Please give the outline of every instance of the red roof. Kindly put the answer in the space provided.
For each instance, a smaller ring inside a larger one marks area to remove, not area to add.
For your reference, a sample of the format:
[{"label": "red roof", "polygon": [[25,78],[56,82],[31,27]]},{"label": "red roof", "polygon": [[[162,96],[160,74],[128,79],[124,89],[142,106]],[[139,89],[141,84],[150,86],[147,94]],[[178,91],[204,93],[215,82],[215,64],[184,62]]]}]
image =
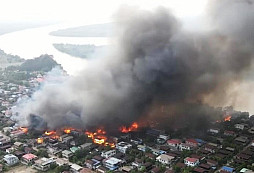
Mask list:
[{"label": "red roof", "polygon": [[181,142],[181,140],[177,139],[171,139],[167,141],[167,143],[176,144],[180,144]]},{"label": "red roof", "polygon": [[184,159],[187,160],[189,162],[190,162],[194,163],[198,161],[198,159],[196,158],[192,158],[188,157]]},{"label": "red roof", "polygon": [[191,143],[198,144],[198,142],[194,139],[187,139],[186,142]]},{"label": "red roof", "polygon": [[228,131],[226,130],[225,129],[224,134],[235,134],[235,132],[233,131]]},{"label": "red roof", "polygon": [[37,158],[37,156],[33,154],[29,154],[31,153],[27,154],[26,154],[22,156],[23,158],[27,160],[31,160]]}]

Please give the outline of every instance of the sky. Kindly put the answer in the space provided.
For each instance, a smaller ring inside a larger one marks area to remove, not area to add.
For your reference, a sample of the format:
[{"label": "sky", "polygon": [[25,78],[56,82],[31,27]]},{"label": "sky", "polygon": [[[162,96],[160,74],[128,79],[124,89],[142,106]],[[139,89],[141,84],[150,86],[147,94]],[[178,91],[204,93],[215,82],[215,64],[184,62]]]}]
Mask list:
[{"label": "sky", "polygon": [[208,0],[191,0],[193,1],[185,0],[119,0],[0,0],[0,22],[4,23],[31,22],[64,22],[97,23],[106,22],[111,20],[113,14],[123,5],[136,6],[142,9],[151,9],[155,8],[159,6],[164,6],[170,8],[174,12],[176,16],[184,18],[192,16],[197,16],[203,13],[205,9],[206,4]]}]

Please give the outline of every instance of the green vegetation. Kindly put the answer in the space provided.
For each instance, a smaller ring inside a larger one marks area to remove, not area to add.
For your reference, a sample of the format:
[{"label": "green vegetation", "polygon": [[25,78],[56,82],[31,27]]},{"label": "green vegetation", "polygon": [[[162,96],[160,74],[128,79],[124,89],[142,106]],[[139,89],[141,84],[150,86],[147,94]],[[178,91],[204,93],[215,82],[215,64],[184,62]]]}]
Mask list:
[{"label": "green vegetation", "polygon": [[5,68],[11,65],[19,65],[26,60],[23,59],[21,58],[20,57],[15,55],[7,54],[2,50],[0,48],[0,68]]},{"label": "green vegetation", "polygon": [[91,58],[96,53],[101,53],[106,50],[105,49],[106,46],[102,46],[88,45],[82,45],[64,44],[53,44],[54,47],[59,51],[70,55],[74,57],[85,58]]},{"label": "green vegetation", "polygon": [[33,59],[27,60],[17,68],[21,71],[29,71],[27,72],[36,71],[40,71],[47,72],[51,70],[56,66],[58,65],[55,60],[53,60],[52,56],[45,54],[46,55],[41,55],[40,57]]},{"label": "green vegetation", "polygon": [[35,151],[35,155],[39,156],[40,157],[44,157],[48,158],[49,156],[47,152],[47,150],[43,149],[38,150],[36,153]]},{"label": "green vegetation", "polygon": [[74,156],[69,159],[71,163],[72,162],[77,164],[81,164],[82,165],[85,161],[85,160],[90,158],[88,158],[89,154],[89,150],[83,149],[79,150],[77,150],[74,154]]}]

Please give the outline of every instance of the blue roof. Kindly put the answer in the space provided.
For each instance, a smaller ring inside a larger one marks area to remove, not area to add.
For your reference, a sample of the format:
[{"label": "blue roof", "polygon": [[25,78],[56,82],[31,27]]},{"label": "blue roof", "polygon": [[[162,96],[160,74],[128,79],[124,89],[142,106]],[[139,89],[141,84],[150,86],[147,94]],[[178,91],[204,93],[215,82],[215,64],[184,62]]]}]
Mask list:
[{"label": "blue roof", "polygon": [[224,170],[229,172],[233,172],[234,170],[235,169],[230,167],[224,166],[223,165],[222,170]]},{"label": "blue roof", "polygon": [[199,143],[204,143],[206,142],[201,139],[194,139]]}]

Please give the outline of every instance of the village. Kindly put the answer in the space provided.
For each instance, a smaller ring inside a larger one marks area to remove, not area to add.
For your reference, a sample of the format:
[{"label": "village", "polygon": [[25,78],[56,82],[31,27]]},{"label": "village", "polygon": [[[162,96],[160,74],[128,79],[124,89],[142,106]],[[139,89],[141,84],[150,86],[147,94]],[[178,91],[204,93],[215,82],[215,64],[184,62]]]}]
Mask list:
[{"label": "village", "polygon": [[248,113],[235,111],[229,107],[224,109],[225,115],[222,119],[212,123],[203,138],[192,136],[177,135],[172,132],[167,132],[163,129],[147,127],[140,127],[138,122],[134,122],[128,127],[121,127],[118,134],[113,136],[109,134],[103,129],[97,129],[93,131],[82,130],[69,127],[52,131],[36,131],[28,127],[20,127],[11,116],[13,116],[12,109],[16,102],[22,98],[30,97],[35,89],[39,87],[44,77],[44,73],[40,72],[26,72],[27,78],[23,79],[22,83],[13,81],[13,83],[3,78],[0,82],[0,103],[1,107],[0,120],[0,153],[1,161],[0,170],[6,172],[10,171],[14,172],[18,170],[22,167],[24,172],[64,172],[83,173],[96,172],[100,173],[117,172],[143,172],[158,173],[189,172],[205,173],[216,172],[226,173],[241,172],[249,173],[254,172],[254,117],[249,117]]}]

